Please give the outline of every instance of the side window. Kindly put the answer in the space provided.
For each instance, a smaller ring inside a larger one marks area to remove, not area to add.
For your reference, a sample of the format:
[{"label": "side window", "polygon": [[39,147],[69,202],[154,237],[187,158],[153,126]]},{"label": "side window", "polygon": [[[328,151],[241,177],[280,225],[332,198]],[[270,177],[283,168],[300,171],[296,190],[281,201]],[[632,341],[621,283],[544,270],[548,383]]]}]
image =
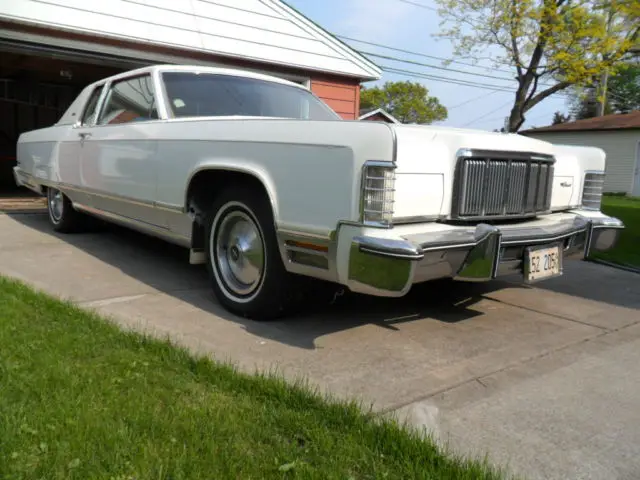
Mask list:
[{"label": "side window", "polygon": [[117,124],[158,119],[152,80],[149,74],[140,76],[119,81],[112,83],[106,98],[104,107],[102,110],[98,124],[102,125],[113,124]]},{"label": "side window", "polygon": [[94,89],[89,98],[85,107],[81,120],[81,125],[85,126],[87,125],[91,125],[95,119],[96,111],[98,105],[98,101],[103,90],[103,86],[99,86]]}]

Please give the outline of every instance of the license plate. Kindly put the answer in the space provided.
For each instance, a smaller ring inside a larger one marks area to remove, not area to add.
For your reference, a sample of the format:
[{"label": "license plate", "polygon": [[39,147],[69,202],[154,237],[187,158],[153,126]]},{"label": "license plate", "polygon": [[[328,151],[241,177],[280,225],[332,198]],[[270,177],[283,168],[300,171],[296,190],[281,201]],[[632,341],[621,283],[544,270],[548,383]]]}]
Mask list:
[{"label": "license plate", "polygon": [[552,277],[558,276],[562,274],[562,258],[559,246],[536,247],[531,247],[526,250],[525,261],[525,279],[528,281],[535,281]]}]

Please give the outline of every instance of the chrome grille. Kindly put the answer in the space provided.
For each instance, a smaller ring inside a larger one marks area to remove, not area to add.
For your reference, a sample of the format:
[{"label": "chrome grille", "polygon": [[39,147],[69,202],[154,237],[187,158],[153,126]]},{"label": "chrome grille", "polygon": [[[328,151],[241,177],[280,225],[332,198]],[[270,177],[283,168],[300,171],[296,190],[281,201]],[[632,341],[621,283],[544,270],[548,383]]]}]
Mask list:
[{"label": "chrome grille", "polygon": [[553,157],[523,154],[506,154],[494,152],[474,152],[459,158],[456,173],[452,217],[459,219],[481,219],[509,217],[526,217],[549,211],[550,207],[553,177]]}]

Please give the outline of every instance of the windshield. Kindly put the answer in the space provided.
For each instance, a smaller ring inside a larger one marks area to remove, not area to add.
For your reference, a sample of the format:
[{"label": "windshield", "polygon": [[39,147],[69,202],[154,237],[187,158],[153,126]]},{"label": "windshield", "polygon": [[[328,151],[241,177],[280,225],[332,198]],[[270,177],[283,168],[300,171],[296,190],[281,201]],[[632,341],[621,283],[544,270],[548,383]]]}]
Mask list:
[{"label": "windshield", "polygon": [[238,76],[189,72],[163,72],[162,76],[168,98],[170,112],[175,118],[207,116],[245,116],[278,117],[312,120],[337,120],[341,118],[319,99],[306,90],[285,84]]}]

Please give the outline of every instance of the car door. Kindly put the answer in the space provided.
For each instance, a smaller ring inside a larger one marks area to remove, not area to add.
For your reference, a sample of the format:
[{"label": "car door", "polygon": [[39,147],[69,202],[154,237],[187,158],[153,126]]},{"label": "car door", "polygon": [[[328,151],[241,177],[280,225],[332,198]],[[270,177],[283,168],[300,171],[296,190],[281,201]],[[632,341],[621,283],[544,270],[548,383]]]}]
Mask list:
[{"label": "car door", "polygon": [[86,130],[94,123],[100,99],[104,89],[104,83],[93,88],[88,97],[79,119],[75,125],[67,127],[64,139],[59,143],[56,159],[52,167],[56,169],[52,176],[69,198],[76,204],[85,205],[89,203],[88,197],[83,187],[82,171],[81,167],[82,145]]},{"label": "car door", "polygon": [[154,206],[156,189],[157,171],[156,156],[157,142],[154,135],[154,125],[158,119],[153,81],[150,73],[114,80],[108,86],[95,125],[84,131],[81,160],[83,176],[83,185],[91,197],[91,206],[103,212],[157,226],[162,224],[162,217]]}]

